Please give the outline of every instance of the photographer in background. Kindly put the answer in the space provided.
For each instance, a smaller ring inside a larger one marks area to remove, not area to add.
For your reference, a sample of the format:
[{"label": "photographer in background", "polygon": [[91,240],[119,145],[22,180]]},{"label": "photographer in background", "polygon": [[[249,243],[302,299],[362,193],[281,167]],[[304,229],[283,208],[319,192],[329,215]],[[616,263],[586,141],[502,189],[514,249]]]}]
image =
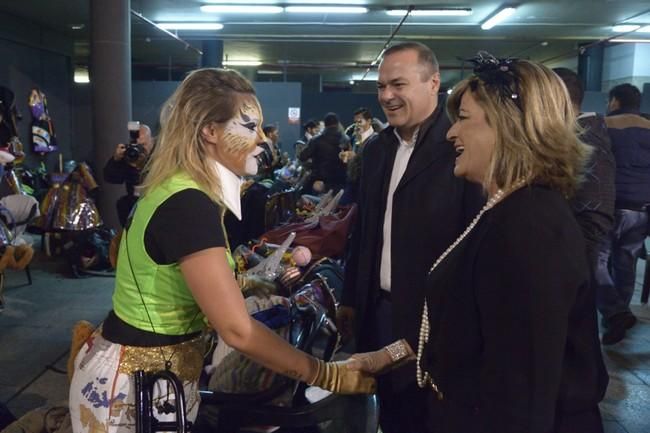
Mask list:
[{"label": "photographer in background", "polygon": [[150,128],[146,125],[138,122],[129,122],[129,145],[121,143],[116,146],[113,156],[107,161],[103,172],[105,181],[114,184],[126,183],[126,195],[121,197],[117,201],[116,205],[119,221],[122,227],[124,227],[129,214],[138,197],[137,187],[140,183],[141,179],[141,171],[153,147],[153,141]]}]

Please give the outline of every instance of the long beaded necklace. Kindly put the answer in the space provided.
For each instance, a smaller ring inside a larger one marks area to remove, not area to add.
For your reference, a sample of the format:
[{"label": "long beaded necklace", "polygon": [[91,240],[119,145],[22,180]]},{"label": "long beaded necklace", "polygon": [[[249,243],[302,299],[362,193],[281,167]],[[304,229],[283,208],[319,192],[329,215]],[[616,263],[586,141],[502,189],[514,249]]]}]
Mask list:
[{"label": "long beaded necklace", "polygon": [[[443,400],[443,393],[439,389],[430,374],[422,369],[421,362],[423,355],[425,345],[429,340],[429,332],[430,334],[428,307],[427,302],[425,297],[422,315],[418,344],[416,368],[416,375],[417,383],[420,388],[424,388],[429,385],[439,400]],[[500,189],[490,198],[480,211],[463,232],[438,258],[433,264],[429,272],[429,274],[465,239],[478,223],[483,215],[501,201],[508,195],[523,186],[526,182],[523,178],[513,184],[507,191]]]}]

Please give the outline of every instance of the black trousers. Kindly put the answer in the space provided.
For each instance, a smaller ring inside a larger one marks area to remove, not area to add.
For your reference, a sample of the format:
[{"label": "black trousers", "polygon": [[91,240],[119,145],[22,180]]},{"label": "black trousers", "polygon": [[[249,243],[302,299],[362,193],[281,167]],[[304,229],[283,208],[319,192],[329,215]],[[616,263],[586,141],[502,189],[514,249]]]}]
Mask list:
[{"label": "black trousers", "polygon": [[[428,395],[428,390],[420,389],[415,382],[415,377],[407,384],[397,383],[392,374],[388,373],[378,378],[378,395],[380,403],[380,424],[383,433],[434,433],[429,421],[431,412],[428,407],[431,401]],[[389,296],[380,296],[377,301],[370,328],[373,335],[367,337],[373,341],[373,346],[378,349],[387,345],[402,337],[393,335],[392,326],[392,308]]]}]

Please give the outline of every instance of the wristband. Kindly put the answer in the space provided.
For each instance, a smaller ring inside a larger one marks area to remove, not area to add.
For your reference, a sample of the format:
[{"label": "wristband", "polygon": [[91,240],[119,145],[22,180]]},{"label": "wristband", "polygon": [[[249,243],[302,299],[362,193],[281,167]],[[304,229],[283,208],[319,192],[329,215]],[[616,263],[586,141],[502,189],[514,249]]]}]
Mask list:
[{"label": "wristband", "polygon": [[397,362],[409,357],[409,353],[406,345],[404,340],[399,340],[389,345],[384,347],[384,348],[393,362]]}]

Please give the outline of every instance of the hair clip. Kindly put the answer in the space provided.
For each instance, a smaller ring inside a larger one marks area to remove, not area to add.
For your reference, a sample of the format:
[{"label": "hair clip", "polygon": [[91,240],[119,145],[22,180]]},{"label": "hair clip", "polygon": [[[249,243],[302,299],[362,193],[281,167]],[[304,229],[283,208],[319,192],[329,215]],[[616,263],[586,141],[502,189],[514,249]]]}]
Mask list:
[{"label": "hair clip", "polygon": [[498,91],[503,98],[512,99],[520,108],[520,103],[518,85],[518,79],[516,69],[517,59],[511,58],[500,59],[485,51],[479,51],[476,56],[468,61],[474,64],[473,72],[486,86],[494,88]]}]

